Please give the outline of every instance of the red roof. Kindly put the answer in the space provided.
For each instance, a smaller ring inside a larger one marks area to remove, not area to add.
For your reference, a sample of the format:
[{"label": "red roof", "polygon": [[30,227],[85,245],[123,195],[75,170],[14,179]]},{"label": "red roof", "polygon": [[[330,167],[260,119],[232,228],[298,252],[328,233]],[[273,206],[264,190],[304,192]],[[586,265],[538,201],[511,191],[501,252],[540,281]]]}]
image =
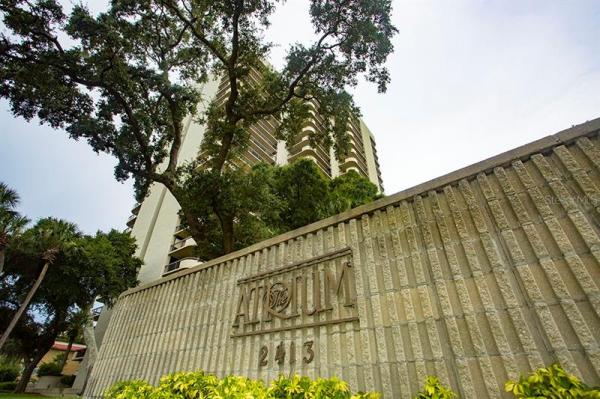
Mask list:
[{"label": "red roof", "polygon": [[[59,341],[55,341],[52,347],[52,349],[58,350],[61,351],[66,351],[68,346],[68,343]],[[86,349],[86,345],[76,344],[72,344],[71,351],[79,351],[85,349]]]}]

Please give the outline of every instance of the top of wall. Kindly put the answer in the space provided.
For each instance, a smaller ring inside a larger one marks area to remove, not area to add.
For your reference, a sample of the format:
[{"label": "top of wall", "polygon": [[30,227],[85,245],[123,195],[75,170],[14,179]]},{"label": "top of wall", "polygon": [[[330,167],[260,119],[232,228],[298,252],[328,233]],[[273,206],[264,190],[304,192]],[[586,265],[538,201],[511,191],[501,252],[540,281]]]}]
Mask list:
[{"label": "top of wall", "polygon": [[533,154],[546,152],[558,146],[568,144],[581,137],[596,135],[600,130],[600,117],[532,142],[444,175],[367,204],[268,239],[245,248],[220,257],[191,268],[186,269],[146,284],[141,285],[124,292],[121,296],[125,296],[207,268],[241,257],[279,243],[364,215],[389,206],[411,197],[475,176],[481,173],[487,173],[498,167],[507,166],[517,160],[525,161]]}]

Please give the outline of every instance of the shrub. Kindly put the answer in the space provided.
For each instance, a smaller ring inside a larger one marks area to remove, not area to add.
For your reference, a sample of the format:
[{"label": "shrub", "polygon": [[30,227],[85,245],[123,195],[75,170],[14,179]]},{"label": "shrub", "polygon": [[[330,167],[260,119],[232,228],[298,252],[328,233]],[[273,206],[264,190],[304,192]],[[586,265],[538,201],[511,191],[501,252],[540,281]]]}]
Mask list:
[{"label": "shrub", "polygon": [[186,398],[203,397],[208,397],[217,387],[219,380],[214,375],[206,374],[201,371],[196,372],[183,372],[170,374],[162,377],[157,388],[154,388],[154,397],[165,397],[170,394],[179,395]]},{"label": "shrub", "polygon": [[0,392],[12,392],[16,389],[17,383],[14,381],[10,381],[8,382],[0,382]]},{"label": "shrub", "polygon": [[162,377],[157,387],[153,387],[145,381],[139,380],[119,382],[112,386],[105,394],[105,399],[165,399],[170,398],[193,399],[215,399],[219,398],[238,399],[252,398],[257,399],[298,399],[311,398],[334,399],[377,399],[381,396],[376,393],[359,393],[352,395],[346,382],[335,378],[311,380],[307,377],[294,376],[289,378],[283,376],[274,381],[268,387],[261,381],[238,376],[228,376],[220,380],[216,376],[200,372],[183,372],[171,374]]},{"label": "shrub", "polygon": [[20,373],[19,371],[19,367],[12,366],[6,365],[0,365],[0,383],[7,382],[11,382],[16,380]]},{"label": "shrub", "polygon": [[121,381],[116,383],[106,391],[105,398],[110,399],[132,399],[136,398],[143,399],[149,398],[154,390],[154,387],[145,381],[141,380],[133,380],[129,381]]},{"label": "shrub", "polygon": [[526,377],[521,376],[518,382],[512,381],[506,382],[505,387],[506,392],[510,392],[517,398],[544,397],[553,398],[576,399],[580,398],[591,399],[600,399],[600,390],[589,387],[576,377],[568,373],[558,364],[554,364],[546,368],[541,368]]},{"label": "shrub", "polygon": [[61,376],[61,372],[62,370],[59,364],[55,362],[50,362],[48,363],[43,363],[43,364],[39,366],[37,373],[38,376]]},{"label": "shrub", "polygon": [[430,398],[443,399],[448,399],[455,398],[456,394],[452,391],[441,384],[437,377],[433,376],[428,376],[425,381],[425,384],[421,392],[419,392],[415,399],[426,399]]},{"label": "shrub", "polygon": [[270,387],[267,392],[268,394],[267,398],[288,399],[319,398],[329,398],[344,399],[348,398],[357,399],[377,399],[381,396],[377,393],[364,393],[360,392],[354,395],[351,395],[349,387],[347,383],[335,377],[326,379],[322,378],[312,380],[308,377],[301,377],[296,375],[290,378],[281,376],[276,380],[272,382]]},{"label": "shrub", "polygon": [[76,377],[75,375],[63,375],[60,380],[61,384],[67,386],[67,387],[71,387],[73,384]]},{"label": "shrub", "polygon": [[20,373],[20,365],[18,360],[1,355],[0,356],[0,383],[5,382],[10,382],[15,381]]}]

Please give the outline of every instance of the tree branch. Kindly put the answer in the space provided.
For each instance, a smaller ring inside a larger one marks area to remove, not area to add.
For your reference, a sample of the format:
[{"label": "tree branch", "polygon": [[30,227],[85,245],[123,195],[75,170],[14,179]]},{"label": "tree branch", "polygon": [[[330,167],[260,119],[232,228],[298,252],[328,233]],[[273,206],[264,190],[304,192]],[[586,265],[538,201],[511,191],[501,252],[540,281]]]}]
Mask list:
[{"label": "tree branch", "polygon": [[[234,124],[239,120],[239,116],[235,115],[234,110],[235,103],[239,97],[238,80],[236,69],[237,63],[239,56],[239,22],[243,9],[243,0],[236,0],[232,21],[233,28],[232,39],[232,50],[227,67],[230,89],[228,99],[225,106],[225,111],[226,117],[229,123]],[[234,130],[230,129],[225,134],[222,141],[218,156],[216,158],[214,164],[216,170],[222,170],[228,155],[230,151],[233,140]]]},{"label": "tree branch", "polygon": [[331,30],[324,33],[318,41],[314,50],[313,51],[313,55],[291,83],[288,88],[286,96],[278,103],[272,107],[253,111],[247,116],[258,116],[271,115],[277,112],[295,96],[295,90],[305,76],[309,73],[311,69],[317,62],[320,56],[319,52],[322,48],[325,39],[336,32],[335,30]]},{"label": "tree branch", "polygon": [[229,120],[233,120],[233,108],[239,95],[237,84],[237,78],[236,67],[239,55],[239,21],[243,8],[243,0],[236,0],[234,12],[232,19],[233,32],[232,35],[232,50],[227,67],[230,86],[230,92],[228,100],[226,104],[226,114]]},{"label": "tree branch", "polygon": [[169,109],[171,116],[171,125],[173,137],[173,141],[171,145],[169,156],[169,161],[166,172],[170,174],[174,175],[176,170],[179,152],[182,142],[182,128],[181,123],[177,121],[177,117],[176,104],[170,96],[165,96],[166,99],[169,105]]},{"label": "tree branch", "polygon": [[189,27],[193,35],[210,50],[212,54],[216,57],[222,62],[225,67],[228,63],[226,56],[221,53],[213,43],[194,27],[194,25],[197,21],[197,17],[192,17],[192,20],[188,19],[184,16],[179,8],[174,4],[172,0],[165,0],[163,4],[164,4],[175,13],[175,14],[185,25]]},{"label": "tree branch", "polygon": [[[150,172],[153,168],[152,158],[150,156],[148,144],[144,136],[140,125],[130,105],[119,91],[105,83],[103,79],[96,81],[87,79],[80,76],[67,66],[51,63],[47,63],[48,66],[53,66],[59,69],[69,77],[74,82],[90,87],[103,88],[113,95],[121,105],[128,118],[131,121],[134,135],[141,148],[146,168]],[[61,60],[64,64],[68,64],[64,49],[56,37],[47,32],[31,30],[32,34],[44,37],[51,43],[52,43],[60,55],[63,59]],[[6,55],[21,62],[23,59],[10,55],[7,50]],[[110,67],[102,69],[101,76],[108,70],[112,68],[112,58]],[[33,60],[40,63],[43,63],[39,60]]]}]

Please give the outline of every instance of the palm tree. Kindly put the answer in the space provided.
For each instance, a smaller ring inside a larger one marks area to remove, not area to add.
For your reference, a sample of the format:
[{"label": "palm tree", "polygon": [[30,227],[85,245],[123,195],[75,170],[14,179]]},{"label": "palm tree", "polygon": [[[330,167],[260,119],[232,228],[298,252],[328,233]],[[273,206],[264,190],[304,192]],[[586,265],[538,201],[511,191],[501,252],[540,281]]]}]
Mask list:
[{"label": "palm tree", "polygon": [[19,234],[28,222],[28,219],[20,215],[14,208],[19,204],[19,198],[18,194],[4,183],[0,182],[0,275],[3,270],[6,248],[11,238]]},{"label": "palm tree", "polygon": [[66,334],[68,338],[68,343],[65,355],[61,359],[59,366],[62,371],[67,361],[72,348],[72,346],[76,339],[81,338],[83,334],[83,330],[91,319],[90,314],[90,308],[80,309],[80,310],[72,315],[69,321],[69,325]]},{"label": "palm tree", "polygon": [[46,274],[48,269],[55,259],[58,251],[57,248],[51,248],[46,251],[42,257],[44,261],[44,265],[36,280],[19,308],[1,337],[0,338],[0,349],[1,349],[19,320],[27,308],[33,296],[41,284]]},{"label": "palm tree", "polygon": [[[15,250],[28,255],[22,258],[27,262],[32,259],[38,259],[43,265],[36,279],[25,298],[6,329],[0,338],[0,350],[19,320],[28,307],[31,300],[42,283],[50,266],[54,263],[58,256],[77,251],[77,240],[82,236],[75,225],[65,221],[53,218],[46,218],[41,220],[23,234],[18,246]],[[24,264],[18,267],[31,267],[32,265]]]}]

